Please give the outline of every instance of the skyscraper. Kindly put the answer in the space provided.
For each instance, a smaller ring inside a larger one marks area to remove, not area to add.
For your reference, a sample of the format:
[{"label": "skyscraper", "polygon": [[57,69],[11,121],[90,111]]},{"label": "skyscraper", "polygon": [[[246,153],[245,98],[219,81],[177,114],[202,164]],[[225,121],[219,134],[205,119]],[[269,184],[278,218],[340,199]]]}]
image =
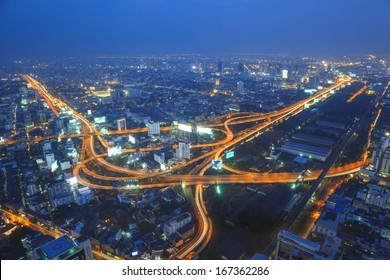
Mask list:
[{"label": "skyscraper", "polygon": [[117,122],[117,126],[118,130],[126,130],[126,119],[124,118],[120,118],[122,119],[118,119]]},{"label": "skyscraper", "polygon": [[146,122],[146,126],[148,130],[148,136],[159,135],[160,133],[160,124],[159,122],[155,122],[151,121],[147,123]]},{"label": "skyscraper", "polygon": [[237,69],[239,73],[240,71],[240,73],[245,71],[245,67],[243,62],[242,64],[241,61],[238,65],[238,69]]},{"label": "skyscraper", "polygon": [[373,151],[372,158],[372,164],[377,172],[380,172],[389,174],[390,172],[390,148],[389,144],[390,140],[390,137],[383,137],[376,150]]},{"label": "skyscraper", "polygon": [[190,158],[190,154],[191,144],[190,142],[185,140],[181,140],[178,145],[178,147],[176,151],[176,157],[179,159],[188,159]]},{"label": "skyscraper", "polygon": [[282,78],[284,79],[288,79],[288,70],[287,69],[283,69],[282,72]]},{"label": "skyscraper", "polygon": [[222,61],[218,61],[217,66],[217,72],[219,73],[223,73],[223,62]]},{"label": "skyscraper", "polygon": [[245,92],[244,83],[242,81],[238,81],[240,82],[237,82],[237,90],[239,94],[245,94]]}]

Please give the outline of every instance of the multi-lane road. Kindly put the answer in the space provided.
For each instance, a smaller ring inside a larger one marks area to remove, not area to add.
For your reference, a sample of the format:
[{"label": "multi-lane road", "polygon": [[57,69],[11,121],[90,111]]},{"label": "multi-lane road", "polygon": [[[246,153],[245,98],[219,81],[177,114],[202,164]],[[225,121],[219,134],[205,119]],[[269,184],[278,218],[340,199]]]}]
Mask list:
[{"label": "multi-lane road", "polygon": [[[352,81],[348,76],[340,79],[332,85],[303,100],[277,111],[265,114],[240,112],[226,115],[216,118],[207,125],[215,131],[224,134],[225,138],[218,142],[212,143],[193,145],[192,148],[205,148],[209,150],[198,157],[191,159],[165,171],[150,173],[118,166],[106,160],[107,154],[96,151],[96,144],[106,149],[111,147],[91,121],[64,102],[54,96],[41,84],[30,76],[23,75],[29,84],[37,89],[57,117],[61,108],[67,108],[73,112],[73,116],[81,120],[83,125],[83,134],[65,135],[59,137],[82,137],[81,163],[76,165],[73,172],[80,184],[93,188],[107,190],[132,188],[125,186],[113,188],[113,181],[123,181],[131,179],[145,179],[156,178],[155,183],[143,183],[138,188],[153,188],[185,184],[189,186],[196,186],[194,195],[190,189],[186,191],[187,197],[193,207],[193,212],[197,219],[197,231],[193,240],[184,246],[174,257],[181,259],[188,258],[200,252],[207,244],[211,237],[212,231],[212,226],[203,201],[203,184],[234,183],[280,183],[295,182],[300,174],[294,173],[256,173],[237,170],[225,165],[222,167],[235,174],[214,176],[203,174],[211,167],[210,159],[221,160],[225,151],[233,148],[237,145],[259,135],[271,126],[282,122],[292,116],[298,114],[315,102],[329,97],[331,92]],[[332,169],[326,174],[330,177],[343,175],[358,171],[363,162],[357,162],[352,164]],[[128,130],[110,131],[110,135],[123,135],[146,132],[146,127]],[[114,175],[99,174],[89,168],[91,161],[108,171]],[[244,123],[252,124],[252,126],[237,133],[233,133],[230,127]],[[173,174],[177,171],[193,164],[197,165],[186,175]],[[311,173],[305,180],[317,180],[322,171],[318,170]],[[157,150],[162,147],[144,148],[140,151],[150,152]],[[4,141],[2,145],[12,144],[25,139]],[[136,149],[124,149],[123,153],[133,153]],[[88,178],[93,178],[106,183],[94,183]],[[46,137],[31,139],[36,142],[47,138]],[[168,131],[171,127],[163,127],[162,130]]]},{"label": "multi-lane road", "polygon": [[[381,94],[377,95],[375,99],[370,102],[365,110],[361,116],[354,123],[347,132],[342,138],[341,142],[337,145],[330,156],[327,160],[323,169],[316,177],[314,181],[311,185],[309,190],[305,194],[304,196],[294,208],[288,216],[285,221],[280,227],[277,231],[288,230],[304,208],[309,200],[314,194],[317,189],[322,182],[324,178],[328,177],[330,176],[326,176],[331,173],[331,167],[340,157],[346,146],[350,141],[356,131],[367,118],[372,109],[377,106],[378,103],[383,96],[389,88],[390,82],[385,88]],[[271,256],[271,253],[274,249],[276,244],[276,235],[270,243],[266,249],[265,253]],[[364,86],[363,88],[357,92],[361,92],[359,94],[365,90]],[[370,162],[366,160],[364,161],[360,162],[364,164]],[[376,123],[376,118],[373,122]],[[307,178],[305,175],[305,181]],[[350,102],[349,100],[346,102]]]},{"label": "multi-lane road", "polygon": [[[46,235],[51,236],[55,238],[58,238],[64,234],[64,233],[56,229],[50,229],[37,223],[30,221],[27,217],[14,213],[11,212],[4,209],[0,209],[0,213],[2,214],[4,218],[10,220],[11,223],[28,227],[34,230],[42,233]],[[91,250],[95,259],[106,260],[110,260],[119,259],[117,258],[113,258],[96,249]]]}]

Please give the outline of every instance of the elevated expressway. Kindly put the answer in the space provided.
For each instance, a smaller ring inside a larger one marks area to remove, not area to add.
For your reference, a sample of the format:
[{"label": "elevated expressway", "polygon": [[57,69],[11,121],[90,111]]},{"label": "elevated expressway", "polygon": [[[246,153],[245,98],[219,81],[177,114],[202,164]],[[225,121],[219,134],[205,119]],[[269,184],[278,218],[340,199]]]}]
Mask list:
[{"label": "elevated expressway", "polygon": [[[213,148],[211,150],[198,157],[161,172],[149,173],[133,170],[115,165],[105,160],[107,153],[97,153],[95,149],[95,137],[105,149],[110,147],[101,134],[88,119],[60,100],[49,93],[44,86],[28,75],[22,76],[35,88],[46,101],[56,116],[60,115],[57,110],[66,107],[72,111],[74,116],[82,121],[84,130],[81,135],[72,135],[72,137],[82,137],[82,162],[75,167],[73,172],[80,184],[96,189],[107,190],[127,190],[133,188],[125,186],[113,187],[113,181],[123,181],[131,179],[145,179],[156,178],[156,182],[142,184],[137,188],[154,188],[179,185],[195,186],[195,197],[190,189],[186,191],[198,221],[198,229],[193,240],[180,249],[173,257],[180,259],[189,258],[203,249],[211,238],[212,228],[203,200],[203,184],[234,183],[282,183],[295,182],[299,174],[295,173],[256,173],[237,170],[224,165],[225,169],[236,174],[230,175],[204,175],[205,171],[211,167],[210,159],[220,160],[224,151],[232,148],[236,145],[261,134],[266,128],[279,123],[303,111],[306,105],[314,103],[316,99],[321,100],[327,98],[329,92],[341,87],[346,83],[351,82],[350,77],[344,77],[329,87],[318,92],[312,96],[280,110],[265,114],[240,112],[226,115],[214,119],[208,126],[214,130],[225,134],[225,138],[219,142],[195,145],[191,148]],[[327,176],[331,177],[344,175],[359,171],[360,166],[366,162],[359,162],[331,169]],[[92,161],[119,176],[111,176],[101,175],[87,168],[87,164]],[[252,127],[234,134],[230,128],[230,126],[244,123],[255,123]],[[195,163],[204,160],[186,175],[172,174],[173,172]],[[108,133],[112,135],[146,132],[146,128],[141,128],[132,130],[112,131]],[[93,183],[81,176],[81,171],[87,175],[108,183]],[[321,170],[311,172],[310,176],[305,177],[305,180],[315,180],[322,171]],[[157,148],[144,148],[140,150],[146,152],[161,149]],[[124,149],[123,153],[132,153],[136,149]],[[163,130],[169,130],[169,127],[164,127]]]}]

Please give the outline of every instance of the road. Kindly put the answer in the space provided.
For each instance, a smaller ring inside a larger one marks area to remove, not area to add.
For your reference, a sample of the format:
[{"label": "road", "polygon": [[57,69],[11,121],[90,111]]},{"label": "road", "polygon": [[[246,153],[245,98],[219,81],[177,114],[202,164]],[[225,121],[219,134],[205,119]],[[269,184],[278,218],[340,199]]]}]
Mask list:
[{"label": "road", "polygon": [[[19,224],[30,228],[33,230],[38,231],[46,235],[53,236],[51,237],[58,238],[64,235],[64,234],[55,229],[51,230],[48,229],[36,223],[31,222],[27,217],[24,217],[18,214],[12,213],[6,210],[2,209],[0,209],[0,213],[6,218],[10,220],[15,224]],[[106,260],[110,260],[119,259],[117,258],[112,258],[97,250],[92,250],[93,255],[95,260],[96,259]]]},{"label": "road", "polygon": [[[368,115],[387,91],[389,89],[390,83],[386,87],[383,92],[376,97],[369,105],[366,109],[363,114],[358,121],[356,121],[343,137],[342,140],[333,151],[331,155],[327,160],[324,168],[319,175],[312,184],[309,190],[300,201],[296,207],[292,211],[287,218],[283,224],[277,231],[288,230],[301,212],[304,208],[309,200],[313,195],[331,168],[332,165],[339,159],[342,154],[342,152],[353,136],[356,131],[362,123],[366,119]],[[276,240],[277,236],[275,236],[270,244],[265,251],[265,254],[270,255],[276,246]]]},{"label": "road", "polygon": [[[196,237],[181,250],[177,257],[183,259],[196,253],[206,246],[212,232],[212,226],[203,202],[203,184],[226,183],[255,183],[296,182],[297,173],[246,173],[242,174],[237,170],[229,169],[238,175],[204,176],[204,172],[211,167],[210,161],[211,157],[220,161],[225,151],[251,138],[259,136],[263,131],[273,125],[280,123],[304,110],[306,105],[313,104],[315,99],[321,100],[327,98],[329,92],[338,88],[351,81],[349,77],[342,78],[332,85],[303,100],[279,110],[267,114],[251,113],[244,112],[223,116],[208,125],[214,130],[224,133],[226,137],[220,142],[197,145],[193,148],[211,148],[211,150],[198,157],[194,158],[165,171],[150,173],[130,169],[112,164],[105,159],[107,153],[98,153],[95,148],[97,140],[102,147],[106,149],[110,147],[99,131],[95,128],[94,124],[63,101],[50,94],[44,86],[28,75],[22,75],[31,85],[38,90],[39,94],[43,97],[57,117],[61,108],[67,108],[73,112],[73,116],[81,120],[83,125],[83,133],[74,137],[83,137],[81,153],[82,162],[75,167],[73,172],[80,184],[94,188],[106,190],[112,190],[113,181],[132,179],[149,179],[155,177],[159,180],[157,183],[140,185],[140,188],[153,188],[166,186],[179,185],[184,181],[188,185],[195,185],[195,196],[192,204],[199,224]],[[105,169],[119,174],[117,176],[105,176],[88,169],[88,163],[93,161]],[[357,171],[360,163],[355,162],[356,166],[343,167],[330,172],[328,176],[338,176]],[[234,134],[229,126],[243,123],[255,123],[252,127]],[[186,175],[171,174],[174,172],[203,160],[190,174]],[[106,185],[92,183],[82,176],[81,169],[87,176],[107,181]],[[131,130],[110,132],[111,135],[131,133],[146,132],[145,128]],[[308,180],[315,180],[321,175],[321,171],[314,171]],[[159,148],[145,148],[151,151]],[[132,153],[134,149],[123,150]],[[129,187],[119,187],[118,189],[129,189]],[[227,170],[229,167],[224,166]]]}]

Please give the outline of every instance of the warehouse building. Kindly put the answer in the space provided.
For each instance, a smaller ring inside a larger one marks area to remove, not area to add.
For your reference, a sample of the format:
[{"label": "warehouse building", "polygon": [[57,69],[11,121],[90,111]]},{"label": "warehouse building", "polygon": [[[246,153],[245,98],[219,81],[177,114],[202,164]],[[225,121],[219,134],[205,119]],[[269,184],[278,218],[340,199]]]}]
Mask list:
[{"label": "warehouse building", "polygon": [[332,147],[334,146],[336,142],[335,139],[326,137],[312,135],[308,134],[301,133],[297,134],[292,135],[292,139],[308,143],[309,144],[313,144],[320,145],[328,147]]},{"label": "warehouse building", "polygon": [[320,147],[293,141],[287,141],[281,148],[282,151],[290,154],[308,157],[308,158],[313,159],[319,160],[324,162],[329,156],[331,152],[331,148],[327,147]]}]

